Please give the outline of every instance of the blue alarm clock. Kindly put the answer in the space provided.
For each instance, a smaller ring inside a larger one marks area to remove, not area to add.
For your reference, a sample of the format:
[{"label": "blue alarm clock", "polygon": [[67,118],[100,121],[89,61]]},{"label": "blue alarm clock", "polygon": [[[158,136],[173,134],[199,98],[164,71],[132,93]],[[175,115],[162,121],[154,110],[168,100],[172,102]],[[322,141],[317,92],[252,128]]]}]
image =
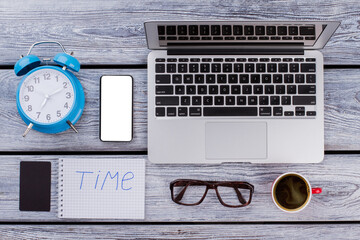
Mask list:
[{"label": "blue alarm clock", "polygon": [[[15,75],[20,76],[25,75],[20,82],[17,90],[16,99],[18,112],[23,120],[28,126],[23,136],[24,138],[31,129],[46,133],[59,133],[71,128],[76,132],[75,123],[81,118],[85,103],[85,98],[83,89],[78,79],[69,70],[77,72],[80,70],[80,62],[70,54],[67,54],[63,46],[58,42],[43,41],[35,43],[30,48],[28,54],[17,62],[14,67]],[[57,44],[62,48],[63,52],[56,55],[52,61],[61,66],[47,65],[40,66],[41,62],[37,56],[29,54],[35,45],[44,44]]]}]

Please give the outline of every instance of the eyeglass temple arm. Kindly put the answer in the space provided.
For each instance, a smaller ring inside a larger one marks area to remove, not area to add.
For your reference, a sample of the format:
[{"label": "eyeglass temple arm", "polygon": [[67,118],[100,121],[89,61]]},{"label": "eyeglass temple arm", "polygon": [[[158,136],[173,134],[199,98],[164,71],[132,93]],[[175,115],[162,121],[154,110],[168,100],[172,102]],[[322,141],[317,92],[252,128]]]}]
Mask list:
[{"label": "eyeglass temple arm", "polygon": [[239,200],[243,205],[244,203],[245,205],[246,201],[243,197],[241,193],[238,189],[239,188],[234,188]]},{"label": "eyeglass temple arm", "polygon": [[188,183],[176,197],[175,200],[177,201],[181,201],[182,197],[183,197],[186,190],[188,186]]}]

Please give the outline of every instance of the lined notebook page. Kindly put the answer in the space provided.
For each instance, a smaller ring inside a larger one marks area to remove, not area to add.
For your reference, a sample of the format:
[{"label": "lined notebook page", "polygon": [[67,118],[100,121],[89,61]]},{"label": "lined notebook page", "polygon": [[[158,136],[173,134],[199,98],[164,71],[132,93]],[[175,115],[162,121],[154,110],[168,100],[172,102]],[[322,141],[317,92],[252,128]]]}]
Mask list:
[{"label": "lined notebook page", "polygon": [[144,159],[105,159],[66,158],[60,159],[59,166],[59,205],[58,218],[90,218],[113,219],[144,219],[145,191],[145,163]]}]

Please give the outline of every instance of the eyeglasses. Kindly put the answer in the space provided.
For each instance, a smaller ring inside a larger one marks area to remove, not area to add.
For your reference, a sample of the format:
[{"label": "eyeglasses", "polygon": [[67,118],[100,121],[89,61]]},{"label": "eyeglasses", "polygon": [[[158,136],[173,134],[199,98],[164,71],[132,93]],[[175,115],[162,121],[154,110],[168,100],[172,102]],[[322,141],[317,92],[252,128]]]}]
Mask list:
[{"label": "eyeglasses", "polygon": [[218,198],[221,204],[227,207],[233,207],[233,208],[246,206],[250,204],[254,190],[254,186],[246,182],[230,181],[207,181],[184,179],[179,179],[170,183],[171,196],[173,201],[178,204],[185,205],[189,206],[198,205],[204,200],[209,189],[215,189]]}]

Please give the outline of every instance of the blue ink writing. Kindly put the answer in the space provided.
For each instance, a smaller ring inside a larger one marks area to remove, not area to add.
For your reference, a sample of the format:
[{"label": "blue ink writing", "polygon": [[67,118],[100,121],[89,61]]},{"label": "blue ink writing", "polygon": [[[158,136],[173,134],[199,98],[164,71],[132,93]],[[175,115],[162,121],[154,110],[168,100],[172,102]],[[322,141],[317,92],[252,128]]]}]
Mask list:
[{"label": "blue ink writing", "polygon": [[[96,180],[95,187],[94,188],[96,189],[99,177],[100,174],[99,174],[98,173]],[[100,173],[100,170],[99,172]]]},{"label": "blue ink writing", "polygon": [[118,187],[119,175],[117,171],[116,173],[112,178],[110,171],[108,171],[105,177],[102,185],[101,190],[103,190],[104,185],[106,181],[108,174],[112,180],[113,179],[116,177],[117,177],[117,180],[116,185],[117,183],[116,187],[116,190],[118,190]]},{"label": "blue ink writing", "polygon": [[[124,182],[130,180],[134,178],[134,174],[132,172],[128,172],[125,174],[124,175],[121,182],[121,188],[124,190],[128,190],[132,189],[132,187],[126,188],[124,188]],[[129,176],[131,173],[131,177],[125,178],[128,174]]]},{"label": "blue ink writing", "polygon": [[76,173],[82,173],[81,181],[80,186],[80,191],[82,189],[83,181],[85,173],[94,173],[92,172],[80,171],[76,171]]}]

